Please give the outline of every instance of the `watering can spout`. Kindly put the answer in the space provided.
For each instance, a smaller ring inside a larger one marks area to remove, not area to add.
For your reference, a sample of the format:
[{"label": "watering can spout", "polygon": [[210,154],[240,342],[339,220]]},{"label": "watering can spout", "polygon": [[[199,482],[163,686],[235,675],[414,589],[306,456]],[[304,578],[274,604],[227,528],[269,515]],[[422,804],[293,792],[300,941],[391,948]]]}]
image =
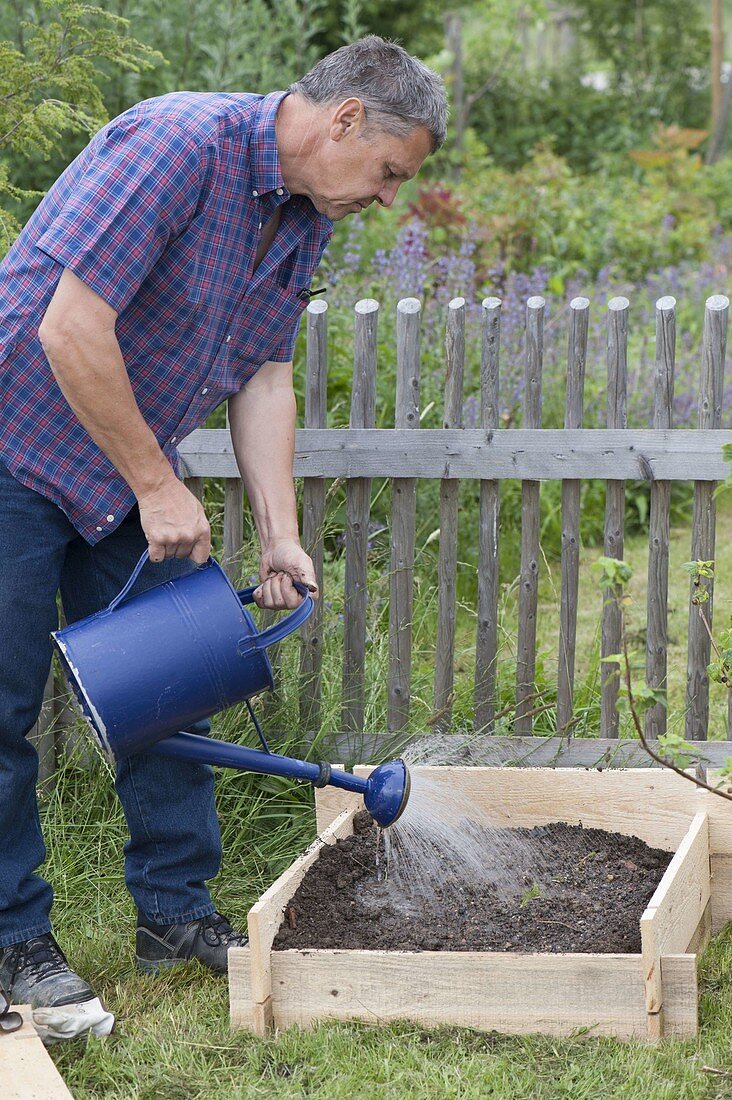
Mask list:
[{"label": "watering can spout", "polygon": [[328,785],[358,793],[363,797],[366,809],[381,827],[389,827],[399,818],[407,804],[410,791],[410,774],[403,760],[394,760],[378,766],[366,778],[333,768],[330,764],[304,761],[227,742],[221,742],[196,734],[181,732],[157,742],[149,751],[159,754],[195,762],[308,781],[319,787]]}]

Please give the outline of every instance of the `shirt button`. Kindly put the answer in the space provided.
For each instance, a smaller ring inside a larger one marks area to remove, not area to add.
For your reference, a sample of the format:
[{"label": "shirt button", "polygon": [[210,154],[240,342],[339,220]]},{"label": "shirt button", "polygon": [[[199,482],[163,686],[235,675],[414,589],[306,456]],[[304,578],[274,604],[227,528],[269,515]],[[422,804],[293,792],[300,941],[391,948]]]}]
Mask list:
[{"label": "shirt button", "polygon": [[208,388],[206,387],[204,387],[201,392],[203,396],[204,395],[207,394],[208,390]]},{"label": "shirt button", "polygon": [[113,514],[109,514],[106,518],[109,523],[113,522],[115,518]]},{"label": "shirt button", "polygon": [[97,526],[96,528],[97,532],[102,532],[103,528],[101,526]]},{"label": "shirt button", "polygon": [[170,441],[171,444],[173,444],[177,442],[177,436],[173,436]]},{"label": "shirt button", "polygon": [[284,192],[282,188],[277,188],[276,190],[276,194],[280,196],[283,195]]},{"label": "shirt button", "polygon": [[252,192],[252,196],[255,197],[255,198],[259,196],[259,192],[257,190],[253,190]]},{"label": "shirt button", "polygon": [[231,339],[231,335],[227,335],[226,339],[226,343],[229,343]]}]

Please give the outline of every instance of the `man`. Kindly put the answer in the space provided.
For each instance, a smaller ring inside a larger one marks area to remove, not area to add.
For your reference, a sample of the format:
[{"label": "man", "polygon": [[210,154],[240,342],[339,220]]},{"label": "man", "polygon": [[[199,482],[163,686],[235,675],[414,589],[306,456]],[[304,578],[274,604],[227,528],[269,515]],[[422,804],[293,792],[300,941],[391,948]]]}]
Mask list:
[{"label": "man", "polygon": [[[146,545],[150,555],[138,587],[150,586],[208,560],[212,540],[203,508],[178,477],[177,444],[227,398],[233,446],[261,541],[259,607],[283,609],[299,604],[293,578],[315,587],[313,563],[300,546],[292,474],[295,416],[291,356],[310,281],[337,220],[375,203],[390,207],[400,186],[445,139],[446,101],[441,79],[399,47],[372,35],[327,57],[287,91],[267,95],[174,93],[139,104],[106,125],[52,187],[0,267],[0,561],[0,838],[0,982],[17,1002],[30,1002],[48,1039],[111,1031],[113,1018],[68,963],[50,931],[51,887],[36,872],[45,855],[35,796],[38,757],[26,736],[38,716],[51,656],[49,634],[56,624],[56,595],[59,588],[68,622],[98,611],[119,591]],[[149,755],[129,758],[117,767],[116,784],[131,835],[125,849],[126,882],[138,909],[137,963],[147,973],[194,956],[216,972],[226,972],[228,947],[246,942],[216,910],[206,885],[220,867],[220,845],[210,768]]]}]

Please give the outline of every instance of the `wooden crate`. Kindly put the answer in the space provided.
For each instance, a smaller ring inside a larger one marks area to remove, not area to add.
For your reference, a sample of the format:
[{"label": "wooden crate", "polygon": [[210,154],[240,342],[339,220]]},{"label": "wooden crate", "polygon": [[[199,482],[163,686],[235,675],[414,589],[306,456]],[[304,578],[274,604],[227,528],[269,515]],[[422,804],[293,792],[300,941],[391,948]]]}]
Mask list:
[{"label": "wooden crate", "polygon": [[230,951],[231,1026],[264,1034],[269,1027],[307,1026],[324,1019],[358,1019],[380,1024],[403,1018],[425,1026],[452,1025],[511,1033],[586,1034],[653,1040],[669,1036],[691,1036],[697,1032],[697,954],[713,931],[732,917],[732,804],[699,790],[672,772],[634,769],[601,772],[584,770],[472,768],[420,768],[438,782],[457,786],[499,826],[527,827],[559,821],[631,835],[676,854],[641,919],[641,954],[573,954],[478,952],[417,952],[315,949],[271,951],[284,909],[324,846],[352,833],[353,816],[361,804],[357,796],[330,788],[317,792],[318,838],[262,896],[248,913],[249,947]]}]

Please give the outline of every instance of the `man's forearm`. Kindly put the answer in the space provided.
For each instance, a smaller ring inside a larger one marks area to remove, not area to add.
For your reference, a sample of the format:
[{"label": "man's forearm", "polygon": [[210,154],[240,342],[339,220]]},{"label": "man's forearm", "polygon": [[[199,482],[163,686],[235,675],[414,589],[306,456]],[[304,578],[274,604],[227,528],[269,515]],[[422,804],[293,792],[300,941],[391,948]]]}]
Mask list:
[{"label": "man's forearm", "polygon": [[264,364],[253,380],[229,400],[229,417],[232,442],[263,550],[282,539],[299,539],[296,499],[292,473],[296,419],[296,406],[291,381],[291,372],[285,364]]}]

